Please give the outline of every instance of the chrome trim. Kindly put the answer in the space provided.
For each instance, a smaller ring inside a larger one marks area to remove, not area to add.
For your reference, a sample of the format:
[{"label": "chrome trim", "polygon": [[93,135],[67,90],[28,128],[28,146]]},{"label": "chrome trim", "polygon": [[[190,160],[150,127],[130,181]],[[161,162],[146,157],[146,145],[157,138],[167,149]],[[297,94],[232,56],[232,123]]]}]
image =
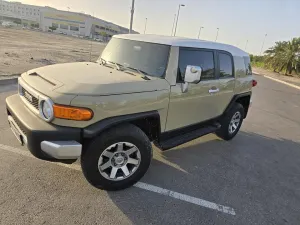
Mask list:
[{"label": "chrome trim", "polygon": [[17,135],[14,131],[12,127],[11,128],[11,129],[13,133],[16,137],[21,143],[23,146],[24,144],[27,145],[27,137],[23,132],[15,121],[12,116],[8,116],[8,119],[9,123],[13,125],[16,130],[17,128],[17,130],[20,134],[22,136],[22,140],[19,139],[19,137],[17,137]]},{"label": "chrome trim", "polygon": [[[39,114],[45,121],[50,122],[52,119],[53,121],[54,116],[53,105],[54,105],[53,101],[49,98],[45,99],[41,99],[41,101],[39,98]],[[44,115],[42,107],[43,106],[43,102],[46,102],[50,104],[51,107],[52,105],[51,112],[52,117],[51,115],[51,117],[47,119]]]},{"label": "chrome trim", "polygon": [[[18,79],[18,91],[21,98],[25,105],[33,112],[37,115],[44,120],[48,122],[52,121],[54,118],[53,107],[52,108],[52,117],[51,117],[48,119],[46,119],[42,111],[42,107],[41,106],[43,101],[45,101],[49,103],[49,104],[53,106],[53,102],[50,98],[38,92],[30,86],[20,77]],[[22,87],[29,93],[33,96],[38,99],[39,110],[37,109],[27,101],[28,100],[24,97],[20,87]]]},{"label": "chrome trim", "polygon": [[79,143],[75,141],[42,141],[41,143],[41,147],[42,151],[53,157],[57,159],[76,159],[80,157],[82,149],[82,145]]}]

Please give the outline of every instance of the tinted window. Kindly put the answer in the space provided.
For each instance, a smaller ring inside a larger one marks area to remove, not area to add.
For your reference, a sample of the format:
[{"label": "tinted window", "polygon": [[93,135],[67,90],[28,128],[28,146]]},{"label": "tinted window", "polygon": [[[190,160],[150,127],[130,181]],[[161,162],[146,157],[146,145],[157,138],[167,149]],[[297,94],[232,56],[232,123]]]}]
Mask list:
[{"label": "tinted window", "polygon": [[251,66],[250,59],[249,57],[244,57],[245,66],[246,70],[246,75],[252,75],[252,70]]},{"label": "tinted window", "polygon": [[181,49],[180,52],[179,62],[178,81],[182,82],[184,79],[186,67],[189,65],[196,66],[201,66],[202,70],[201,80],[203,80],[214,79],[215,75],[214,55],[212,51],[198,50],[191,50]]},{"label": "tinted window", "polygon": [[219,55],[220,71],[220,78],[232,77],[233,75],[233,70],[232,59],[230,55],[222,53],[217,54]]}]

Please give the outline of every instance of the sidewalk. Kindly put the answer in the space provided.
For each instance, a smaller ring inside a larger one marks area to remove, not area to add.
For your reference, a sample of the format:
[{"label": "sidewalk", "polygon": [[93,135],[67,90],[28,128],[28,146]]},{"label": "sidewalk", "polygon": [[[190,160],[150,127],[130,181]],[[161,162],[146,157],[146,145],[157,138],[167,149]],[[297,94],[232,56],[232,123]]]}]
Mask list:
[{"label": "sidewalk", "polygon": [[260,68],[253,68],[253,73],[257,75],[266,76],[273,78],[289,83],[300,87],[300,78],[293,77],[289,76],[287,76],[273,72]]}]

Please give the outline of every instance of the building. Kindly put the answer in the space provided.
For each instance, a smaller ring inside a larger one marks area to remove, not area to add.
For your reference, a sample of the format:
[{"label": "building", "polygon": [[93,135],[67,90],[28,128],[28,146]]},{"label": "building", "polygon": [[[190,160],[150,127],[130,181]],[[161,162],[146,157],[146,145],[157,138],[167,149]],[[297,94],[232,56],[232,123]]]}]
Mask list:
[{"label": "building", "polygon": [[40,26],[41,16],[41,7],[19,3],[20,2],[9,2],[1,0],[0,1],[0,20],[4,21],[7,20],[13,22],[17,24],[22,24],[31,26],[35,27],[39,27]]},{"label": "building", "polygon": [[[5,21],[9,21],[25,26],[38,28],[44,31],[52,30],[53,32],[62,33],[69,35],[73,35],[86,37],[93,38],[99,38],[105,41],[109,40],[114,34],[128,33],[130,31],[128,29],[106,21],[91,16],[83,13],[79,13],[59,10],[49,7],[44,7],[36,6],[25,4],[18,2],[11,2],[0,0],[0,20]],[[133,33],[138,33],[134,31]]]}]

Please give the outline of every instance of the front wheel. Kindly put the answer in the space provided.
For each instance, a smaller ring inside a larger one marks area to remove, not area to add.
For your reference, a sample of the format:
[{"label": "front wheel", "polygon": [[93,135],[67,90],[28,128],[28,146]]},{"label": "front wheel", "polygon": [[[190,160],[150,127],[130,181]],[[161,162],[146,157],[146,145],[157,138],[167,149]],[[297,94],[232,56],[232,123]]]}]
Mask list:
[{"label": "front wheel", "polygon": [[244,110],[243,106],[239,103],[235,103],[231,109],[229,110],[221,121],[221,127],[216,133],[217,136],[225,140],[230,140],[235,137],[235,136],[238,132],[242,124],[244,116]]},{"label": "front wheel", "polygon": [[117,190],[124,189],[132,185],[142,178],[148,169],[152,158],[152,147],[149,139],[142,130],[135,126],[130,124],[115,127],[102,134],[89,143],[87,147],[84,151],[81,157],[81,164],[83,172],[88,182],[99,189],[110,190]]}]

